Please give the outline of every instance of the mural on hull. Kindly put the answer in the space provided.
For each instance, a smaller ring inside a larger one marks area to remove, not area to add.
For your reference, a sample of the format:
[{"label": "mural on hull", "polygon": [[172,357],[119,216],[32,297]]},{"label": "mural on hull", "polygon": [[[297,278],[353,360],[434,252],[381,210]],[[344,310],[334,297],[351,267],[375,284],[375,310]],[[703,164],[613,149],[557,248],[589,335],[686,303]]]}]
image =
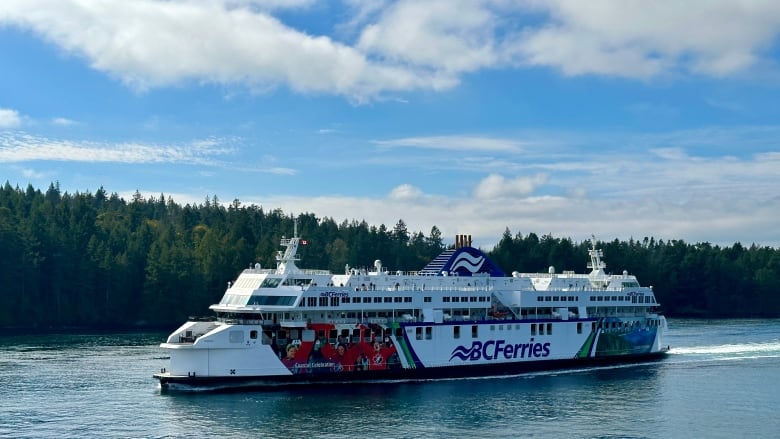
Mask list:
[{"label": "mural on hull", "polygon": [[[401,336],[395,337],[394,333],[403,334],[398,323],[388,326],[361,323],[353,325],[311,324],[305,329],[281,328],[291,336],[280,340],[274,338],[272,345],[281,362],[294,374],[352,373],[403,368],[400,354],[411,369],[422,366],[406,344],[406,340]],[[591,332],[575,356],[579,358],[614,356],[650,353],[656,336],[657,328],[634,326],[612,328],[612,321],[602,320]],[[467,346],[458,346],[452,352],[449,360],[467,363],[486,360],[505,361],[544,359],[550,355],[551,343],[512,343],[501,340],[476,341]]]},{"label": "mural on hull", "polygon": [[311,324],[300,338],[293,338],[280,345],[274,339],[273,346],[283,364],[294,374],[342,373],[401,368],[401,363],[389,330],[378,325],[356,324],[351,331],[340,328],[345,334],[339,334],[335,324]]},{"label": "mural on hull", "polygon": [[[636,354],[650,353],[657,334],[657,328],[651,327],[612,325],[613,321],[609,319],[603,319],[590,334],[576,356],[578,358],[614,356]],[[623,323],[615,319],[615,322]]]}]

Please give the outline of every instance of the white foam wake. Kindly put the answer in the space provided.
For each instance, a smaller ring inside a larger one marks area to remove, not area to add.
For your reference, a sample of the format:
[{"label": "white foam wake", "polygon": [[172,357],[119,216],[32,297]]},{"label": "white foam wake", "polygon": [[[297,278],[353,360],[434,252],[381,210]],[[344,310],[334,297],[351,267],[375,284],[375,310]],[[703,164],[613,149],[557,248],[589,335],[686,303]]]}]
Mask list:
[{"label": "white foam wake", "polygon": [[771,341],[758,343],[730,344],[705,346],[681,347],[674,347],[670,350],[670,354],[697,354],[704,355],[708,354],[719,355],[745,355],[768,354],[776,354],[780,355],[780,339]]}]

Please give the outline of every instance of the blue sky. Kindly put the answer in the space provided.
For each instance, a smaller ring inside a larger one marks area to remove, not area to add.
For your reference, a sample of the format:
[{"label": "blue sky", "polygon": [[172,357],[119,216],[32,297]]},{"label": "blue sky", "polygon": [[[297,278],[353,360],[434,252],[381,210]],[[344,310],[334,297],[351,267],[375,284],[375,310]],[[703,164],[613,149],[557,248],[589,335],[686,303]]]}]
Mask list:
[{"label": "blue sky", "polygon": [[735,243],[780,246],[780,3],[776,1],[642,1],[488,0],[484,1],[148,0],[3,0],[0,4],[0,176],[15,185],[46,189],[52,181],[69,193],[105,189],[129,199],[136,190],[148,197],[171,196],[178,204],[201,203],[207,197],[299,213],[393,226],[399,219],[426,235],[435,224],[450,242],[456,233],[472,234],[477,245],[490,248],[506,230],[586,240],[593,234],[603,240],[651,237],[728,245]]}]

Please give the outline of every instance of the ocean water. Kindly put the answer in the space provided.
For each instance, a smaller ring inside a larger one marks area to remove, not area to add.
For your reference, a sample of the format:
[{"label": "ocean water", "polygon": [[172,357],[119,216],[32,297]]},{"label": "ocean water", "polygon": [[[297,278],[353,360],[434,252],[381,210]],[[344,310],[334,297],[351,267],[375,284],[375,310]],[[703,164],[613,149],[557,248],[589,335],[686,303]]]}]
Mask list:
[{"label": "ocean water", "polygon": [[26,438],[103,437],[166,438],[192,437],[279,438],[448,438],[452,437],[485,438],[545,437],[581,438],[780,438],[780,320],[670,320],[667,342],[673,348],[667,359],[657,362],[505,377],[388,384],[353,385],[232,392],[161,392],[152,374],[166,366],[166,353],[157,347],[167,334],[155,333],[0,336],[0,437]]}]

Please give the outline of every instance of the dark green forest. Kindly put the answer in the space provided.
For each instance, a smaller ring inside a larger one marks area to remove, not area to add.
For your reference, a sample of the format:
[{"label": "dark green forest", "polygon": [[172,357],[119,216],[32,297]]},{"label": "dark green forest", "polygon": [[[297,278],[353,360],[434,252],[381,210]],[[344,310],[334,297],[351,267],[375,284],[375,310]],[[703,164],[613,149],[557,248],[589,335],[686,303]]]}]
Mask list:
[{"label": "dark green forest", "polygon": [[[31,186],[21,189],[6,183],[0,190],[0,327],[40,329],[69,328],[117,329],[139,327],[172,328],[192,315],[209,315],[208,306],[218,301],[228,282],[252,262],[273,268],[280,237],[292,235],[294,218],[278,209],[272,210],[234,200],[227,208],[215,197],[207,198],[200,204],[183,206],[164,196],[145,198],[138,192],[128,201],[101,188],[94,193],[63,193],[55,182],[44,192]],[[652,285],[666,315],[708,317],[764,317],[780,315],[780,251],[770,247],[733,245],[725,247],[703,243],[690,244],[679,240],[662,241],[647,237],[640,240],[600,242],[610,272],[628,271],[638,276],[643,285]],[[298,215],[298,233],[309,243],[300,249],[301,267],[325,268],[342,273],[345,266],[368,267],[378,258],[392,270],[418,270],[448,246],[436,225],[427,233],[409,231],[401,218],[393,227],[370,225],[363,221],[319,218],[313,213]],[[507,228],[496,247],[487,253],[506,271],[546,271],[551,264],[558,270],[584,271],[590,242],[573,242],[570,238],[513,233]]]}]

